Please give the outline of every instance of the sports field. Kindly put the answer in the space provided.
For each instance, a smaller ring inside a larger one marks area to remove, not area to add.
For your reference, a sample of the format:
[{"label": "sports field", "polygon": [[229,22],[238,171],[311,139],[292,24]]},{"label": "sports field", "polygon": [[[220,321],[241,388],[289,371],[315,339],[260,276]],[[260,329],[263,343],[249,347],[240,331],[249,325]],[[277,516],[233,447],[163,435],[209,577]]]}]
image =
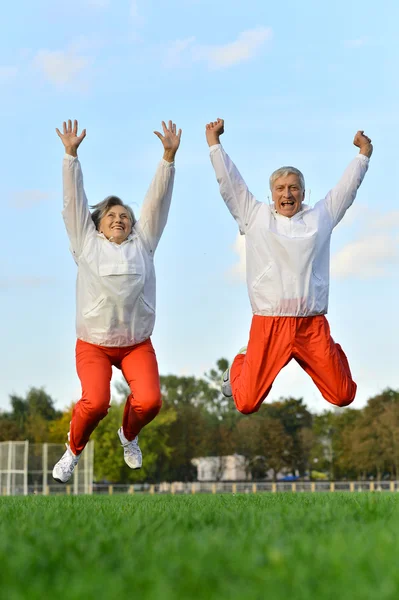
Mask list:
[{"label": "sports field", "polygon": [[190,496],[125,496],[0,498],[0,597],[9,600],[117,599],[132,598],[143,600],[239,599],[302,600],[386,600],[399,598],[399,495],[358,493],[352,494],[285,494]]}]

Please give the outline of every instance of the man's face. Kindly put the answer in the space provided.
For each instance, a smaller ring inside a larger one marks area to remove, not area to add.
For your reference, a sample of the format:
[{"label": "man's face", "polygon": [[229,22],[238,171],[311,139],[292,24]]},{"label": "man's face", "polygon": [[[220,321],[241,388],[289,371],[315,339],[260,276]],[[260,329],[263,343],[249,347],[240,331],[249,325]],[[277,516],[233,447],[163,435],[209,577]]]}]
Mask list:
[{"label": "man's face", "polygon": [[100,221],[99,231],[103,233],[107,239],[120,245],[129,235],[132,229],[132,223],[129,214],[123,206],[118,205],[110,208]]},{"label": "man's face", "polygon": [[274,203],[276,211],[280,214],[289,218],[293,216],[301,210],[302,203],[304,199],[305,191],[301,189],[301,184],[298,176],[294,174],[288,174],[290,175],[280,177],[274,181],[272,192],[272,199]]}]

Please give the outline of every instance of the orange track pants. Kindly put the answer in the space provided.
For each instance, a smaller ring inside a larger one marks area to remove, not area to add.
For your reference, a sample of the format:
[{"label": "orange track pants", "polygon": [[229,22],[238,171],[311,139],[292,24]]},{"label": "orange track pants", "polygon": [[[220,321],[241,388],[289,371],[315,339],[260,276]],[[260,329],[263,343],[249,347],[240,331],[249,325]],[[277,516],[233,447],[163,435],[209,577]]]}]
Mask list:
[{"label": "orange track pants", "polygon": [[131,392],[126,401],[123,418],[123,430],[125,437],[129,440],[134,439],[143,427],[155,418],[161,407],[161,397],[158,367],[154,350],[150,339],[134,346],[117,348],[100,346],[88,343],[78,339],[76,346],[76,368],[82,387],[82,399],[74,406],[70,430],[70,446],[73,454],[80,454],[89,440],[91,434],[100,422],[107,414],[110,404],[110,383],[112,375],[112,365],[120,369],[129,385]]},{"label": "orange track pants", "polygon": [[238,410],[243,413],[248,414],[257,411],[271,390],[274,381],[281,369],[294,358],[311,377],[325,399],[332,404],[339,406],[348,406],[354,399],[357,387],[352,378],[348,361],[340,345],[335,343],[331,336],[328,322],[324,315],[308,317],[269,317],[254,315],[246,354],[240,354],[235,357],[230,372],[230,379],[234,401]]}]

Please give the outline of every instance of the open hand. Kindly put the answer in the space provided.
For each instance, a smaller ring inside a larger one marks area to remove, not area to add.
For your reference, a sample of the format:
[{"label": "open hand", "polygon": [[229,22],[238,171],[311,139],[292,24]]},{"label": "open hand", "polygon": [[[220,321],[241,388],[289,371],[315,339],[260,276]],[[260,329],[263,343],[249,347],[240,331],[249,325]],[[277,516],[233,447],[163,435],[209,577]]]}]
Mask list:
[{"label": "open hand", "polygon": [[63,125],[63,133],[60,132],[58,128],[55,129],[62,142],[65,148],[67,153],[73,156],[77,156],[77,149],[87,134],[85,128],[78,137],[78,121],[74,119],[74,123],[72,127],[72,121],[68,119],[68,123],[64,122]]},{"label": "open hand", "polygon": [[219,138],[224,132],[224,120],[219,118],[215,122],[211,122],[206,125],[206,138],[209,146],[215,145],[220,143]]},{"label": "open hand", "polygon": [[169,162],[173,162],[176,153],[179,147],[181,138],[182,131],[180,128],[176,134],[176,124],[169,120],[168,127],[166,125],[164,121],[162,121],[163,135],[159,131],[154,131],[155,135],[160,139],[163,145],[165,151],[164,155],[164,159]]},{"label": "open hand", "polygon": [[360,149],[360,153],[370,157],[373,151],[373,147],[371,141],[369,137],[365,135],[363,130],[359,130],[356,134],[353,141],[354,145]]}]

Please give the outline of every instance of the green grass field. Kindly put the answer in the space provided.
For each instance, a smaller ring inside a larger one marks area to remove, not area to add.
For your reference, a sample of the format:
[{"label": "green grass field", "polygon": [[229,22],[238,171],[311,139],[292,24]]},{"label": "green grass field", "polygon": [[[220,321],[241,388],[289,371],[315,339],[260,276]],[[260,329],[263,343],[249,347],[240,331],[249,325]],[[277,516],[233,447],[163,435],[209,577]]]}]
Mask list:
[{"label": "green grass field", "polygon": [[6,600],[89,599],[189,600],[193,599],[244,600],[256,599],[285,600],[391,600],[399,598],[399,494],[280,494],[193,496],[125,496],[0,498],[0,598]]}]

